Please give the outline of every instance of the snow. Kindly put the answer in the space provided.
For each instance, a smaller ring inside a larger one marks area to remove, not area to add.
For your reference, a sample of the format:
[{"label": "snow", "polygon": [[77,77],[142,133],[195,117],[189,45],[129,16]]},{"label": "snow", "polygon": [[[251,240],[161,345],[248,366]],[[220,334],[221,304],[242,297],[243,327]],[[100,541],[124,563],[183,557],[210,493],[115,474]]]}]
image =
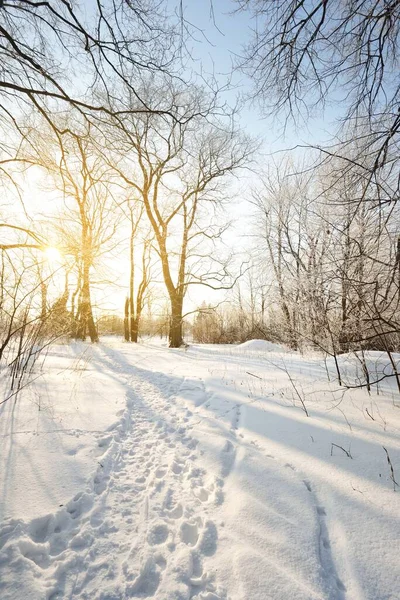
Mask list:
[{"label": "snow", "polygon": [[274,343],[264,340],[257,339],[253,339],[243,343],[239,345],[240,350],[245,350],[255,352],[285,352],[286,350],[282,345]]},{"label": "snow", "polygon": [[[381,382],[378,394],[356,389],[344,393],[334,378],[334,364],[315,355],[305,358],[257,339],[239,346],[193,346],[175,351],[150,342],[134,346],[109,337],[98,345],[75,344],[52,347],[40,377],[18,397],[0,406],[1,450],[0,596],[2,600],[77,598],[103,600],[152,597],[158,600],[351,600],[393,600],[399,597],[400,575],[398,551],[400,502],[383,447],[387,449],[396,476],[400,479],[400,409],[394,380]],[[340,357],[348,378],[361,371],[353,356]],[[386,364],[384,354],[368,353],[367,362],[381,373]]]}]

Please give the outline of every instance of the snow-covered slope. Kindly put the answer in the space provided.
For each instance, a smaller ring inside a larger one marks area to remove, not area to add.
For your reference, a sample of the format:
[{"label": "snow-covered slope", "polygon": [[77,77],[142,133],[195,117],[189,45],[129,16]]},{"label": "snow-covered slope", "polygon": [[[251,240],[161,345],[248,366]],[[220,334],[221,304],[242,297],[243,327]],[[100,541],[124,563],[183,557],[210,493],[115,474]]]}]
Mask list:
[{"label": "snow-covered slope", "polygon": [[152,597],[161,600],[277,600],[346,599],[393,600],[400,597],[399,567],[400,509],[399,494],[394,492],[388,455],[396,475],[400,470],[400,410],[393,387],[381,385],[379,396],[355,389],[345,393],[332,379],[333,368],[316,357],[305,359],[277,348],[194,346],[179,351],[150,345],[133,346],[111,339],[97,346],[77,344],[52,348],[42,376],[18,398],[0,406],[1,454],[0,596],[1,600],[81,598],[103,600]]}]

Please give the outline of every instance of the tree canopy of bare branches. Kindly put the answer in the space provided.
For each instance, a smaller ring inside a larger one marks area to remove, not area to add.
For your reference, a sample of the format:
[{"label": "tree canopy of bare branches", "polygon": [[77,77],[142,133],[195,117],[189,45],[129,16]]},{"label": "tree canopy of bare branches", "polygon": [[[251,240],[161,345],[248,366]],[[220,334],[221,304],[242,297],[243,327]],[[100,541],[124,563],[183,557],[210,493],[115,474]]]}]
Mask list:
[{"label": "tree canopy of bare branches", "polygon": [[364,184],[365,198],[370,192],[379,204],[397,201],[399,196],[400,81],[399,56],[400,26],[400,3],[396,0],[313,0],[307,3],[300,0],[238,0],[239,8],[252,10],[257,23],[252,40],[246,49],[242,67],[254,81],[253,93],[267,112],[285,112],[295,118],[301,115],[306,118],[322,105],[333,107],[342,126],[339,135],[332,147],[323,149],[325,158],[338,155],[347,161],[346,169],[358,172],[360,178],[372,186],[372,193]]},{"label": "tree canopy of bare branches", "polygon": [[[211,242],[220,236],[224,228],[212,224],[213,209],[223,197],[220,184],[225,177],[246,165],[254,149],[254,143],[247,137],[239,133],[230,121],[230,127],[214,118],[219,99],[199,89],[158,88],[153,85],[148,92],[159,98],[167,98],[170,105],[180,115],[179,119],[165,114],[161,115],[148,114],[126,120],[123,130],[119,129],[109,152],[109,162],[145,208],[145,212],[154,234],[156,247],[160,258],[163,276],[171,303],[170,346],[177,347],[182,344],[182,328],[183,300],[189,285],[207,285],[214,288],[223,286],[228,274],[224,264],[217,264],[201,246],[205,239]],[[203,263],[208,260],[206,269]]]}]

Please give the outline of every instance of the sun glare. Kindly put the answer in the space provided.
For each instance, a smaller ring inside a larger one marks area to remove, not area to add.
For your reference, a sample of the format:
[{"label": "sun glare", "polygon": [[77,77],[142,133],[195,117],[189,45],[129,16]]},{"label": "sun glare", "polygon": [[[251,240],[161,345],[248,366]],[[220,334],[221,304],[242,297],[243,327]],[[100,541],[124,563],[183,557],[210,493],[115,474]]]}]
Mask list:
[{"label": "sun glare", "polygon": [[49,262],[59,262],[61,259],[61,255],[58,249],[54,247],[47,247],[45,251],[46,256]]}]

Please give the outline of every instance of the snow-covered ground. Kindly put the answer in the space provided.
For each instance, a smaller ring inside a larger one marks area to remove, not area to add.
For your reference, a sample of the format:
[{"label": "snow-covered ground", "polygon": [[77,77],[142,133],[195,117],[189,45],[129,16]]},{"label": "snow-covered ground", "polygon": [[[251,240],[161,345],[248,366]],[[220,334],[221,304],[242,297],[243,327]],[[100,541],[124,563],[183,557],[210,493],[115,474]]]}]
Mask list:
[{"label": "snow-covered ground", "polygon": [[[334,366],[317,355],[303,358],[274,345],[255,341],[239,346],[196,346],[174,351],[156,344],[130,345],[110,337],[97,346],[78,344],[53,346],[40,376],[15,399],[0,405],[1,460],[0,465],[0,600],[52,600],[68,598],[115,600],[134,598],[220,600],[390,600],[400,599],[400,490],[394,493],[388,456],[400,481],[400,399],[392,380],[383,381],[370,397],[364,389],[344,392],[333,379]],[[370,353],[368,361],[385,369],[386,359]],[[355,373],[354,359],[348,359],[347,373]]]}]

